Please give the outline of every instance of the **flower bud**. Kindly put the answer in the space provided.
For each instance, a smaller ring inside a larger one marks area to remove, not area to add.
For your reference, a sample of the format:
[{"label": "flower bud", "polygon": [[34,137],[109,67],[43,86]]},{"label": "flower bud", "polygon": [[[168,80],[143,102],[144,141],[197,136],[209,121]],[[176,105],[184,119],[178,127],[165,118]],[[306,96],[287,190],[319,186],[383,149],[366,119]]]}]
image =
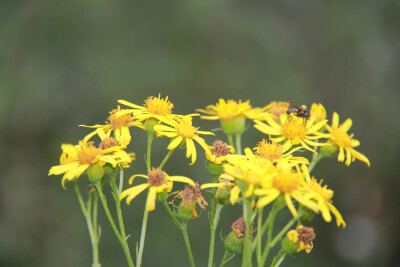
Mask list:
[{"label": "flower bud", "polygon": [[292,241],[287,237],[285,237],[281,242],[282,247],[284,251],[290,255],[292,255],[296,253],[299,247],[300,246],[296,243]]},{"label": "flower bud", "polygon": [[244,132],[246,128],[246,118],[243,116],[239,116],[228,120],[221,120],[221,125],[222,129],[227,135],[234,134],[239,134]]},{"label": "flower bud", "polygon": [[193,219],[193,213],[191,208],[189,204],[184,205],[182,201],[182,204],[178,206],[178,212],[177,216],[182,222],[186,223]]},{"label": "flower bud", "polygon": [[100,182],[101,179],[104,175],[104,171],[102,167],[97,163],[98,164],[90,165],[86,172],[88,176],[90,182],[95,183]]},{"label": "flower bud", "polygon": [[338,147],[335,145],[331,144],[331,145],[321,147],[319,151],[319,155],[318,156],[319,158],[328,157],[332,157],[336,156],[338,151]]},{"label": "flower bud", "polygon": [[230,193],[231,189],[230,186],[226,185],[227,186],[222,186],[217,189],[215,197],[216,197],[216,201],[220,204],[224,206],[230,203]]},{"label": "flower bud", "polygon": [[167,191],[163,191],[159,193],[156,195],[156,197],[157,201],[162,202],[166,200],[167,200],[168,196],[168,192]]},{"label": "flower bud", "polygon": [[223,173],[223,165],[221,164],[215,164],[211,162],[209,162],[207,167],[209,172],[212,176],[218,176]]},{"label": "flower bud", "polygon": [[150,119],[147,119],[144,125],[147,132],[151,134],[155,133],[154,132],[154,126],[158,124],[159,122],[159,120],[152,118],[148,118]]},{"label": "flower bud", "polygon": [[116,167],[115,168],[110,164],[108,163],[104,165],[103,168],[105,172],[106,173],[110,175],[116,175],[119,169],[120,168]]},{"label": "flower bud", "polygon": [[229,251],[231,253],[238,254],[242,253],[244,245],[244,238],[239,238],[232,230],[227,236],[225,239],[224,243],[225,249]]},{"label": "flower bud", "polygon": [[282,247],[288,254],[292,254],[304,250],[308,253],[312,250],[313,246],[313,241],[315,237],[314,229],[311,227],[304,227],[303,225],[299,225],[295,230],[292,230],[288,231],[286,238],[282,240]]},{"label": "flower bud", "polygon": [[301,215],[299,220],[300,222],[300,224],[305,224],[311,221],[314,217],[314,211],[305,206],[301,204],[300,204],[298,213]]}]

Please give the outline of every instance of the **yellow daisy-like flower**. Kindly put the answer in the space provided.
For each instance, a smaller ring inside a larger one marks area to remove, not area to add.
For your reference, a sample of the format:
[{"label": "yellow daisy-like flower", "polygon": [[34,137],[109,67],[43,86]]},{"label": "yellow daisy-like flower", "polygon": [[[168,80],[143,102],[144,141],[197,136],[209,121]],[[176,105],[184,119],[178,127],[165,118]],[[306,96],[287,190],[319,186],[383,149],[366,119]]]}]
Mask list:
[{"label": "yellow daisy-like flower", "polygon": [[324,107],[321,103],[315,104],[317,103],[313,103],[311,106],[310,113],[310,117],[315,119],[316,122],[324,121],[326,118],[326,111]]},{"label": "yellow daisy-like flower", "polygon": [[343,162],[345,158],[344,149],[346,152],[346,161],[345,163],[348,167],[352,161],[353,162],[358,159],[366,163],[370,168],[370,162],[366,156],[358,152],[352,148],[359,146],[360,142],[353,138],[354,134],[348,134],[347,131],[352,127],[352,121],[349,117],[344,123],[339,126],[339,115],[334,111],[332,118],[332,126],[324,125],[330,134],[330,140],[333,145],[339,148],[338,161]]},{"label": "yellow daisy-like flower", "polygon": [[260,197],[256,205],[259,208],[269,204],[281,195],[283,195],[286,203],[293,216],[297,216],[297,211],[293,204],[292,197],[300,203],[316,212],[319,210],[318,205],[314,201],[310,200],[310,194],[307,190],[305,182],[303,178],[303,174],[292,168],[295,166],[285,161],[279,161],[276,166],[276,172],[269,175],[261,181],[261,188],[255,189],[254,194]]},{"label": "yellow daisy-like flower", "polygon": [[260,108],[252,108],[248,99],[246,102],[239,101],[219,99],[218,103],[215,105],[209,105],[204,109],[197,109],[196,111],[203,113],[207,115],[201,116],[202,119],[209,120],[220,120],[222,128],[225,132],[229,134],[234,133],[242,133],[245,129],[245,118],[252,119],[261,119],[265,116],[269,116],[265,112],[268,107]]},{"label": "yellow daisy-like flower", "polygon": [[[95,124],[97,125],[89,126],[83,125],[79,125],[80,127],[97,128],[101,129],[105,132],[113,131],[116,139],[124,149],[129,144],[131,140],[131,136],[129,131],[129,127],[134,126],[141,128],[144,126],[138,121],[134,121],[131,114],[127,113],[122,116],[115,115],[119,112],[125,111],[121,109],[119,105],[118,108],[111,111],[109,117],[108,117],[105,125]],[[96,132],[96,130],[84,138],[90,139]]]},{"label": "yellow daisy-like flower", "polygon": [[127,109],[118,113],[117,116],[123,116],[127,114],[131,113],[136,120],[143,121],[149,119],[155,119],[162,122],[167,123],[171,122],[171,121],[176,118],[180,116],[172,114],[172,110],[174,106],[168,99],[168,95],[164,100],[159,93],[158,97],[151,96],[147,98],[144,102],[144,106],[139,106],[124,100],[118,100],[119,103],[123,104],[132,108],[133,109]]},{"label": "yellow daisy-like flower", "polygon": [[322,138],[327,138],[331,135],[327,134],[324,134],[318,131],[322,127],[326,124],[327,120],[322,121],[314,124],[314,120],[315,119],[311,118],[305,121],[303,118],[298,117],[291,114],[282,114],[278,123],[273,118],[266,117],[267,124],[257,120],[255,120],[255,128],[264,133],[274,137],[269,138],[277,143],[284,142],[282,146],[285,151],[294,146],[300,145],[302,147],[314,153],[318,153],[309,146],[325,146],[330,144],[328,143],[321,143],[313,141]]},{"label": "yellow daisy-like flower", "polygon": [[309,160],[303,157],[293,157],[292,153],[302,148],[298,147],[289,151],[290,147],[288,147],[284,150],[283,146],[273,141],[269,142],[264,139],[262,141],[258,143],[257,147],[256,147],[252,149],[256,151],[255,152],[259,157],[267,159],[275,163],[276,162],[280,160],[286,160],[290,163],[294,163],[301,164],[299,163],[309,164]]},{"label": "yellow daisy-like flower", "polygon": [[346,224],[338,210],[332,205],[332,200],[334,193],[333,191],[327,188],[327,185],[323,186],[322,185],[323,180],[321,179],[319,183],[314,177],[310,177],[308,169],[305,165],[302,165],[302,170],[309,190],[312,194],[312,198],[316,201],[323,217],[326,222],[331,222],[332,218],[331,217],[331,211],[335,215],[336,219],[337,227],[342,225],[345,229]]},{"label": "yellow daisy-like flower", "polygon": [[147,179],[149,181],[147,183],[141,184],[130,188],[123,191],[120,196],[120,200],[127,197],[126,201],[128,205],[134,198],[146,189],[149,188],[146,205],[146,210],[151,211],[155,209],[156,199],[156,195],[165,191],[170,192],[173,187],[173,182],[183,182],[195,186],[195,183],[189,178],[182,176],[170,176],[160,169],[153,168],[152,170],[149,170],[148,175],[133,175],[129,180],[129,184],[132,184],[133,180],[137,177],[142,177]]},{"label": "yellow daisy-like flower", "polygon": [[186,158],[192,157],[191,165],[196,161],[197,157],[196,149],[194,144],[194,140],[202,146],[206,152],[206,153],[210,153],[209,147],[204,140],[204,139],[199,136],[199,134],[210,135],[214,135],[214,133],[206,131],[198,131],[198,128],[192,126],[192,119],[189,115],[184,117],[178,118],[167,123],[171,126],[163,125],[159,125],[153,126],[157,136],[166,136],[172,138],[170,143],[167,148],[170,150],[176,149],[183,141],[186,142],[187,149],[186,152]]},{"label": "yellow daisy-like flower", "polygon": [[314,231],[312,227],[304,227],[303,225],[299,225],[295,230],[292,230],[288,231],[287,236],[288,239],[299,246],[297,250],[297,252],[299,252],[303,250],[305,250],[307,254],[310,253],[313,247],[313,241],[315,237],[315,235]]},{"label": "yellow daisy-like flower", "polygon": [[65,183],[67,180],[71,181],[81,176],[86,171],[97,164],[101,167],[108,163],[112,165],[115,168],[119,163],[125,164],[126,162],[130,162],[131,158],[126,152],[124,152],[120,146],[114,146],[104,149],[98,148],[93,145],[93,142],[80,141],[78,145],[64,144],[61,147],[63,151],[60,160],[61,165],[51,167],[49,171],[49,175],[56,175],[63,174],[62,183],[63,188],[65,189]]}]

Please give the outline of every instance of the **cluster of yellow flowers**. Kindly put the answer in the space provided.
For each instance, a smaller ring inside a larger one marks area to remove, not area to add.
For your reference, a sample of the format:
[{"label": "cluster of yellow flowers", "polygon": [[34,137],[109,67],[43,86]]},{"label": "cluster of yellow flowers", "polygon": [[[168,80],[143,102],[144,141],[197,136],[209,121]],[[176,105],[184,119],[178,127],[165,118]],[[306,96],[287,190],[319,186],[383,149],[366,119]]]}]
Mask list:
[{"label": "cluster of yellow flowers", "polygon": [[[183,182],[191,185],[187,192],[196,192],[197,200],[202,199],[198,185],[189,178],[182,176],[169,176],[162,169],[174,150],[178,148],[186,148],[186,158],[191,158],[191,165],[196,162],[198,152],[195,143],[199,144],[208,159],[210,173],[219,177],[218,182],[206,183],[200,186],[201,190],[209,188],[217,189],[217,203],[224,203],[219,199],[221,190],[229,193],[225,195],[232,205],[241,201],[248,200],[252,209],[259,211],[267,205],[282,199],[294,217],[298,219],[300,208],[306,208],[315,213],[320,213],[326,222],[332,221],[331,213],[335,216],[337,225],[345,228],[346,224],[338,210],[332,204],[333,192],[310,174],[316,163],[324,157],[337,155],[338,161],[349,165],[357,159],[371,166],[368,158],[354,149],[361,144],[348,133],[353,121],[349,119],[339,125],[339,116],[335,111],[329,126],[325,107],[321,104],[313,103],[309,111],[303,106],[290,109],[290,102],[272,102],[264,107],[253,108],[249,102],[219,99],[218,103],[196,111],[204,114],[199,118],[207,120],[219,120],[222,129],[227,136],[228,144],[218,140],[210,147],[201,135],[215,135],[208,131],[200,131],[199,127],[193,126],[193,118],[201,114],[178,115],[173,113],[174,106],[167,97],[159,97],[149,97],[141,106],[122,100],[117,101],[127,107],[112,110],[104,125],[84,126],[96,129],[75,145],[63,144],[60,165],[51,167],[49,175],[64,174],[62,184],[65,189],[65,181],[74,181],[86,172],[91,183],[99,183],[106,174],[114,173],[128,167],[136,155],[125,151],[131,140],[130,127],[136,127],[148,132],[148,148],[146,158],[148,174],[138,174],[131,177],[129,184],[133,183],[134,178],[141,177],[148,179],[146,183],[137,185],[119,192],[118,197],[119,201],[125,198],[128,204],[144,190],[148,189],[146,211],[154,211],[157,195],[172,192],[173,182]],[[151,164],[151,143],[154,135],[158,137],[169,137],[170,142],[167,148],[169,152],[161,164],[156,167]],[[245,132],[247,120],[253,121],[255,128],[266,135],[254,148],[241,149],[241,136]],[[301,243],[301,249],[311,250],[312,242]],[[289,239],[298,242],[298,233],[292,230]],[[296,154],[307,152],[312,152],[310,159]],[[95,146],[93,139],[99,137],[99,145]],[[304,111],[306,115],[302,116],[294,111]],[[194,207],[190,205],[192,212]]]}]

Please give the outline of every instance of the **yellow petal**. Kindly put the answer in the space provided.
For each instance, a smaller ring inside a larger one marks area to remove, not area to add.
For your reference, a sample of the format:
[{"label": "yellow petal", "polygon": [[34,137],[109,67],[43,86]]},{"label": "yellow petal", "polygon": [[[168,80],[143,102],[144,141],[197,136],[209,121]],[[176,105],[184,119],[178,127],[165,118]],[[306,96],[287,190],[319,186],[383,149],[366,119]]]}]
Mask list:
[{"label": "yellow petal", "polygon": [[276,199],[280,194],[281,193],[277,190],[274,190],[276,191],[272,194],[261,198],[257,201],[257,203],[256,207],[259,208],[263,207],[267,205]]},{"label": "yellow petal", "polygon": [[182,141],[183,139],[182,137],[178,136],[172,140],[168,146],[167,149],[170,150],[176,149]]},{"label": "yellow petal", "polygon": [[144,184],[138,185],[131,188],[125,190],[120,194],[119,199],[121,200],[126,197],[127,197],[126,202],[129,205],[133,199],[134,198],[142,192],[148,187],[149,187],[149,184],[145,183]]},{"label": "yellow petal", "polygon": [[149,211],[153,211],[155,209],[156,201],[156,189],[154,187],[150,187],[148,194],[146,206],[146,210]]},{"label": "yellow petal", "polygon": [[332,118],[332,127],[337,128],[339,125],[339,117],[338,113],[334,112]]},{"label": "yellow petal", "polygon": [[370,162],[366,156],[353,149],[349,148],[351,149],[349,149],[353,157],[354,157],[364,162],[368,165],[369,168],[370,166]]},{"label": "yellow petal", "polygon": [[129,180],[129,184],[132,184],[134,179],[137,177],[142,177],[148,179],[148,176],[146,175],[139,174],[131,176]]},{"label": "yellow petal", "polygon": [[285,201],[289,209],[294,217],[298,216],[297,215],[297,212],[294,206],[290,196],[289,194],[284,194]]},{"label": "yellow petal", "polygon": [[230,201],[233,206],[236,202],[237,202],[239,198],[240,188],[238,186],[234,186],[231,191],[230,194]]},{"label": "yellow petal", "polygon": [[196,149],[194,143],[192,139],[188,139],[186,140],[187,144],[187,152],[186,156],[189,157],[191,155],[192,157],[190,165],[194,164],[197,158],[197,154]]},{"label": "yellow petal", "polygon": [[351,128],[352,124],[352,120],[349,118],[339,127],[345,132],[346,132]]},{"label": "yellow petal", "polygon": [[175,182],[181,182],[189,184],[191,184],[193,187],[195,184],[190,178],[182,176],[169,176],[170,180],[174,181]]}]

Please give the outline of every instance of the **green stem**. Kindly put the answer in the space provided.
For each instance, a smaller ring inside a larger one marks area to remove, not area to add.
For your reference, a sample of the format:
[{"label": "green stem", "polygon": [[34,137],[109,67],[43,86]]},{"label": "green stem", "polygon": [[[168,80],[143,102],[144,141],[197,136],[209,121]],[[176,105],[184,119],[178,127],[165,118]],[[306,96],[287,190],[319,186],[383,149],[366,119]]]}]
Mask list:
[{"label": "green stem", "polygon": [[279,267],[280,265],[283,261],[286,256],[286,252],[282,249],[281,249],[274,258],[273,263],[272,261],[271,267]]},{"label": "green stem", "polygon": [[87,225],[91,242],[92,246],[93,261],[92,266],[94,267],[98,267],[100,266],[99,259],[98,246],[98,242],[97,235],[94,234],[93,225],[91,217],[92,203],[93,202],[92,198],[92,194],[89,194],[87,208],[85,205],[77,183],[75,180],[74,184],[74,188],[76,192],[81,209],[82,212],[86,220]]},{"label": "green stem", "polygon": [[121,235],[118,230],[109,210],[104,194],[103,194],[100,182],[96,183],[95,184],[96,188],[105,212],[107,217],[114,232],[121,245],[122,246],[129,266],[132,267],[134,266],[132,259],[128,257],[129,253],[129,249],[127,252],[127,247],[124,238],[121,237]]},{"label": "green stem", "polygon": [[145,207],[143,220],[142,225],[140,241],[138,257],[137,258],[136,264],[138,267],[142,266],[142,259],[144,246],[145,238],[146,233],[148,216],[147,203],[146,203]]},{"label": "green stem", "polygon": [[167,212],[170,216],[175,224],[178,228],[181,228],[182,226],[181,224],[171,210],[166,200],[164,202],[163,200],[163,205]]},{"label": "green stem", "polygon": [[243,194],[243,215],[245,222],[245,234],[244,239],[245,237],[243,255],[242,267],[251,267],[252,265],[251,257],[252,253],[251,246],[250,232],[251,224],[251,217],[252,213],[250,203]]},{"label": "green stem", "polygon": [[[266,220],[262,226],[261,231],[262,232],[257,232],[257,235],[256,240],[253,241],[252,246],[252,250],[254,250],[255,249],[257,245],[258,239],[261,239],[262,241],[262,236],[263,236],[268,228],[270,222],[272,218],[273,212],[273,210],[277,209],[275,205],[274,204]],[[276,212],[279,211],[278,209]]]},{"label": "green stem", "polygon": [[270,247],[273,247],[282,237],[292,226],[300,217],[300,213],[299,215],[291,219],[285,226],[275,237],[270,243]]},{"label": "green stem", "polygon": [[97,223],[98,215],[98,194],[94,189],[93,193],[94,197],[93,204],[93,234],[94,238],[93,247],[93,263],[92,267],[100,267],[101,265],[99,262],[99,258],[98,245],[100,237],[100,235],[98,231],[98,221]]},{"label": "green stem", "polygon": [[272,245],[271,241],[273,232],[273,228],[275,220],[276,215],[279,210],[279,209],[276,208],[274,206],[271,211],[267,220],[269,221],[268,224],[268,232],[267,241],[266,245],[262,254],[261,260],[262,261],[258,262],[258,266],[260,267],[264,266],[270,250],[274,245]]},{"label": "green stem", "polygon": [[148,136],[147,151],[147,158],[146,162],[147,166],[147,170],[150,171],[151,167],[151,147],[153,139],[153,132],[148,132]]},{"label": "green stem", "polygon": [[233,134],[227,134],[228,140],[229,145],[233,147],[236,147],[234,145],[233,138]]},{"label": "green stem", "polygon": [[257,236],[255,241],[257,242],[257,251],[256,253],[257,257],[257,261],[258,263],[261,262],[262,250],[262,243],[261,245],[262,237],[262,226],[263,212],[263,208],[264,207],[260,208],[258,213],[257,230]]},{"label": "green stem", "polygon": [[209,259],[208,263],[208,267],[213,267],[214,250],[215,240],[215,236],[216,228],[218,224],[221,210],[223,207],[223,206],[217,203],[215,215],[215,217],[213,217],[213,221],[211,222],[210,229],[211,234],[210,239]]},{"label": "green stem", "polygon": [[191,267],[195,267],[195,265],[192,252],[190,245],[190,244],[187,232],[187,224],[185,223],[183,223],[181,228],[183,235],[187,252],[189,259]]},{"label": "green stem", "polygon": [[[122,244],[126,258],[133,266],[133,263],[128,244],[123,220],[118,191],[118,189],[116,185],[116,177],[114,176],[110,176],[110,182],[114,198],[116,205],[117,214],[119,226],[120,231],[122,240],[123,240],[123,244]],[[123,175],[122,178],[123,180]]]},{"label": "green stem", "polygon": [[[214,219],[215,209],[214,211],[215,203],[215,194],[216,190],[215,187],[212,187],[211,195],[210,206],[210,221],[209,219],[210,226]],[[212,175],[212,183],[216,183],[218,176],[219,175]]]},{"label": "green stem", "polygon": [[120,171],[120,176],[119,183],[118,194],[118,198],[121,193],[123,188],[124,174],[124,170],[121,166]]},{"label": "green stem", "polygon": [[161,163],[158,168],[160,169],[164,168],[163,167],[170,157],[175,150],[176,149],[173,149],[169,150],[169,151]]},{"label": "green stem", "polygon": [[224,255],[223,259],[220,264],[219,267],[223,267],[225,264],[226,263],[230,260],[236,255],[232,253],[231,253],[227,250],[226,249]]},{"label": "green stem", "polygon": [[235,136],[236,149],[236,153],[240,155],[242,154],[241,143],[241,135],[243,134],[239,133],[236,133]]}]

